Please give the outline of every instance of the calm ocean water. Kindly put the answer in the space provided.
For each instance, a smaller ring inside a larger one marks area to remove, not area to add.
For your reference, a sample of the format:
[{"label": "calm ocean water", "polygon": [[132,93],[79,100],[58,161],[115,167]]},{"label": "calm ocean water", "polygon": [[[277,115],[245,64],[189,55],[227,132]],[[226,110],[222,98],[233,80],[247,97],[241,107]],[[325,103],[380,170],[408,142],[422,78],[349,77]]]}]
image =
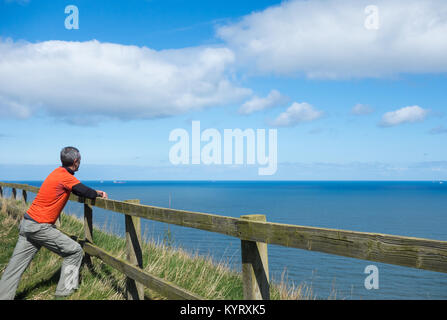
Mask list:
[{"label": "calm ocean water", "polygon": [[[418,237],[447,241],[447,182],[441,183],[437,181],[415,182],[302,181],[296,182],[226,182],[127,181],[123,183],[84,181],[88,186],[106,191],[111,199],[121,200],[138,198],[144,204],[210,213],[236,217],[246,214],[265,214],[268,221],[291,224]],[[270,276],[273,281],[279,281],[282,275],[297,285],[302,284],[312,289],[312,293],[316,298],[326,299],[330,297],[340,299],[447,299],[447,274],[402,267],[302,250],[268,245]],[[214,260],[228,262],[232,267],[240,271],[240,240],[223,235],[151,221],[142,220],[143,233],[156,239],[168,241],[174,245],[205,255],[210,255]],[[120,214],[94,208],[94,225],[105,226],[120,235],[124,235],[124,217]],[[379,289],[367,290],[363,284],[367,275],[364,271],[367,265],[376,265],[379,271]],[[68,204],[65,211],[78,216],[82,215],[82,205]],[[40,182],[20,182],[38,186]]]}]

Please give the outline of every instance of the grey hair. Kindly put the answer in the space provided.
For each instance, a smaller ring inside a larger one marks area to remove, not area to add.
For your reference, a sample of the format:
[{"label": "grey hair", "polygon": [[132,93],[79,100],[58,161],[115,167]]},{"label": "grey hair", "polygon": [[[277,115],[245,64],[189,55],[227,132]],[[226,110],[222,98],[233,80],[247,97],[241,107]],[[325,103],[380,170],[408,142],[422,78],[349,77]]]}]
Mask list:
[{"label": "grey hair", "polygon": [[73,165],[75,160],[82,158],[78,149],[74,147],[66,147],[62,149],[60,155],[61,161],[63,166],[69,166]]}]

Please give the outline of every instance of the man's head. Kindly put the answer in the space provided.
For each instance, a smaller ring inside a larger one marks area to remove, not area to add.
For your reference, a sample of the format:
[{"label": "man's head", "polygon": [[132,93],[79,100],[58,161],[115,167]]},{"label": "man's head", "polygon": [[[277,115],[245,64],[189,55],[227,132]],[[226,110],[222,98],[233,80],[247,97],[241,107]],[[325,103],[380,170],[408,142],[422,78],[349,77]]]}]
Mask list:
[{"label": "man's head", "polygon": [[81,157],[80,153],[78,149],[74,147],[66,147],[61,150],[60,158],[61,158],[62,165],[65,167],[70,167],[73,171],[77,171],[80,165]]}]

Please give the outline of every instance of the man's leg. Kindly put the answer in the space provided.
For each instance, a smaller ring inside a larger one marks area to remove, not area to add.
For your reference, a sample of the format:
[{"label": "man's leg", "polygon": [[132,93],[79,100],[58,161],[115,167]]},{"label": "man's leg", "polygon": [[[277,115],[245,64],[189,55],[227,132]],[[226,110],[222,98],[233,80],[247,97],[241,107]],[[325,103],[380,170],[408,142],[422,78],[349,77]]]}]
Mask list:
[{"label": "man's leg", "polygon": [[20,235],[18,240],[12,256],[4,272],[0,281],[0,300],[13,300],[19,283],[22,275],[30,263],[32,259],[39,249],[41,247],[37,244],[29,241],[24,236]]},{"label": "man's leg", "polygon": [[83,251],[81,246],[75,241],[57,229],[53,225],[45,224],[40,224],[41,227],[39,231],[34,234],[30,234],[29,237],[43,246],[61,256],[65,258],[62,264],[60,277],[55,294],[57,296],[66,296],[71,294],[74,290],[78,288],[79,282],[79,271],[83,256]]}]

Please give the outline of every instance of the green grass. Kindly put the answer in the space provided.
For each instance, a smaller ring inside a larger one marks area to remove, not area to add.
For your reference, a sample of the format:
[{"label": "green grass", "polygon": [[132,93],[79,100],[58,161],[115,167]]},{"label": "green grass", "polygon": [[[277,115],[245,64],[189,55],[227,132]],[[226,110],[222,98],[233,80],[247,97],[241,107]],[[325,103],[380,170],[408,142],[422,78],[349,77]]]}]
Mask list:
[{"label": "green grass", "polygon": [[[158,277],[165,279],[206,299],[226,299],[230,300],[243,299],[241,273],[232,269],[225,263],[217,263],[210,258],[186,251],[180,248],[173,248],[164,242],[149,240],[142,244],[144,270]],[[125,276],[121,273],[96,258],[92,258],[93,267],[89,268],[84,264],[80,269],[80,288],[67,299],[78,300],[120,300],[126,298]],[[16,299],[54,299],[54,294],[59,277],[62,258],[42,247],[23,275],[16,294]],[[0,274],[4,270],[13,252],[18,236],[18,227],[21,217],[13,217],[2,210],[0,217],[0,245],[3,250],[0,251]],[[302,286],[298,287],[284,279],[278,283],[271,281],[270,291],[271,299],[312,299],[312,293],[310,289]],[[125,259],[125,239],[95,227],[93,231],[93,237],[95,244],[118,258]],[[83,222],[74,216],[63,214],[61,218],[61,229],[69,234],[83,238]],[[19,208],[18,212],[25,212],[27,207],[22,201],[15,201],[7,199],[2,199],[1,204],[3,208]],[[167,299],[151,290],[145,288],[145,298],[150,299]]]}]

